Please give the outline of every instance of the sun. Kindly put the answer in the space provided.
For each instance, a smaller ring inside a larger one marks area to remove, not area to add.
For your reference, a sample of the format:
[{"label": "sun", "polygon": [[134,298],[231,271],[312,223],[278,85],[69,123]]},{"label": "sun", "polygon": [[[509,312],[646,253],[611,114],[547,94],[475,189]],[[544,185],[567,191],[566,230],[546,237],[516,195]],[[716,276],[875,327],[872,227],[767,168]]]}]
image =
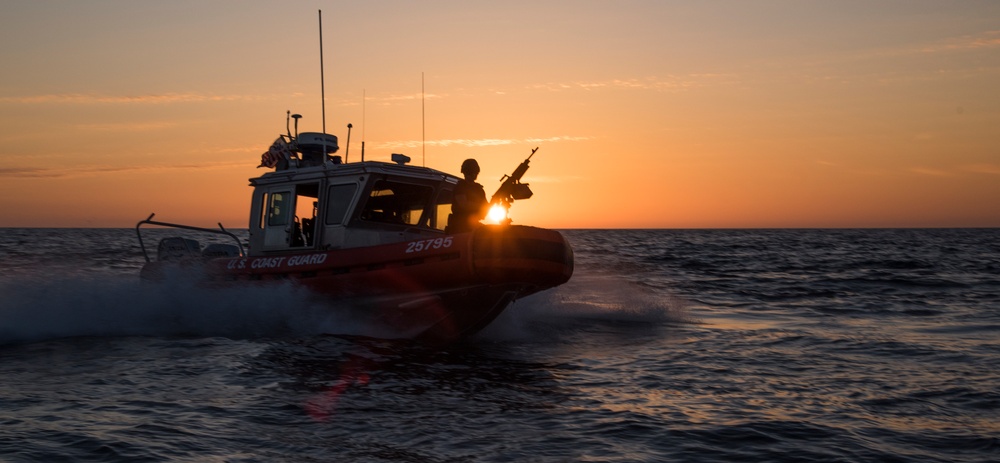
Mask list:
[{"label": "sun", "polygon": [[494,204],[490,209],[486,217],[487,222],[495,224],[499,224],[506,220],[507,216],[507,209],[499,204]]}]

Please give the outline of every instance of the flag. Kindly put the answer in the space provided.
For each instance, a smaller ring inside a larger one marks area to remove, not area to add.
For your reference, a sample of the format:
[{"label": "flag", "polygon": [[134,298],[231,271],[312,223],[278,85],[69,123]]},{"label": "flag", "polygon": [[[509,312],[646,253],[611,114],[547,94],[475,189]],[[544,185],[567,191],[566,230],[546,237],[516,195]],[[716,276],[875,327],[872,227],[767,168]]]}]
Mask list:
[{"label": "flag", "polygon": [[280,161],[290,159],[291,154],[287,144],[282,137],[278,137],[268,150],[261,155],[261,163],[257,168],[264,167],[273,168],[277,166]]}]

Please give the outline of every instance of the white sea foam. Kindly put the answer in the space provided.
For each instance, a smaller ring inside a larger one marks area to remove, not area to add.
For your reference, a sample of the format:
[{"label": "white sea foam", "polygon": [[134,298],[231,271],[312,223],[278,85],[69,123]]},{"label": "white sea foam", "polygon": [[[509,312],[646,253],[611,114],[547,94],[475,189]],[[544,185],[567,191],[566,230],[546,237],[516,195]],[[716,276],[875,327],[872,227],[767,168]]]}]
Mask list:
[{"label": "white sea foam", "polygon": [[589,324],[630,324],[638,326],[652,326],[690,322],[687,302],[675,295],[662,293],[628,281],[623,278],[603,273],[578,270],[567,284],[518,300],[503,313],[480,335],[487,339],[504,340],[546,339],[553,331],[564,329],[578,329]]},{"label": "white sea foam", "polygon": [[77,336],[216,336],[241,338],[300,336],[323,334],[380,335],[375,326],[361,319],[348,306],[340,310],[289,284],[261,286],[208,287],[195,283],[195,277],[174,275],[162,283],[143,283],[133,276],[105,276],[57,275],[47,279],[21,277],[0,282],[0,344],[18,343]]}]

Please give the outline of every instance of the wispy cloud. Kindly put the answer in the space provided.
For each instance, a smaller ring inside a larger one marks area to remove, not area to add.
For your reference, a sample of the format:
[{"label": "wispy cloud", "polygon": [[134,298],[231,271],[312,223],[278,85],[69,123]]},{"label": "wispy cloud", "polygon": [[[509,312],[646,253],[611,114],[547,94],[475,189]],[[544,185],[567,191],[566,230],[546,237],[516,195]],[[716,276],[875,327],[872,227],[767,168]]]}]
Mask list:
[{"label": "wispy cloud", "polygon": [[920,48],[919,51],[926,53],[934,53],[951,51],[970,50],[989,48],[1000,47],[1000,31],[988,31],[975,35],[967,35],[928,45]]},{"label": "wispy cloud", "polygon": [[908,169],[909,172],[924,175],[940,177],[954,177],[969,173],[977,174],[996,175],[1000,175],[1000,165],[987,163],[980,163],[976,164],[970,164],[950,167],[946,169],[922,167],[923,166],[912,167]]},{"label": "wispy cloud", "polygon": [[366,100],[378,103],[382,102],[387,103],[402,101],[410,101],[424,99],[435,99],[442,98],[444,95],[436,94],[430,94],[413,93],[409,94],[392,95],[381,97],[367,97]]},{"label": "wispy cloud", "polygon": [[65,178],[131,172],[172,170],[195,170],[216,169],[240,167],[246,167],[255,161],[244,162],[226,162],[170,165],[130,166],[108,166],[56,167],[12,167],[0,168],[0,178]]},{"label": "wispy cloud", "polygon": [[56,93],[51,94],[20,96],[10,96],[0,97],[0,103],[27,104],[76,104],[80,105],[97,104],[158,104],[191,103],[233,101],[248,101],[269,99],[269,96],[257,95],[218,95],[195,93],[174,93],[131,95],[113,95],[86,93]]},{"label": "wispy cloud", "polygon": [[732,77],[724,74],[690,74],[682,76],[671,75],[663,77],[616,79],[597,81],[577,81],[553,83],[542,83],[529,86],[529,89],[553,91],[621,89],[644,90],[662,92],[678,92],[706,86],[710,82],[722,82]]},{"label": "wispy cloud", "polygon": [[802,60],[790,66],[784,61],[777,63],[784,69],[778,74],[797,81],[812,81],[842,84],[865,82],[889,85],[904,82],[938,81],[945,79],[981,78],[996,73],[996,68],[978,62],[956,61],[924,71],[902,70],[897,65],[900,59],[926,61],[929,55],[941,55],[982,50],[993,50],[1000,47],[1000,31],[986,31],[977,34],[948,38],[933,42],[917,43],[853,50],[845,53],[821,54]]},{"label": "wispy cloud", "polygon": [[54,169],[38,167],[0,167],[0,178],[7,177],[26,177],[33,178],[56,177],[62,177],[63,175]]},{"label": "wispy cloud", "polygon": [[87,131],[114,132],[118,133],[125,132],[143,132],[161,130],[175,127],[179,124],[171,122],[127,122],[123,123],[102,123],[80,124],[76,125],[76,128]]},{"label": "wispy cloud", "polygon": [[996,175],[1000,175],[1000,165],[994,164],[990,164],[983,163],[979,164],[974,164],[962,166],[962,170],[975,173]]},{"label": "wispy cloud", "polygon": [[446,98],[447,94],[433,93],[422,94],[418,92],[416,93],[394,94],[379,96],[367,96],[362,99],[353,98],[349,100],[347,99],[340,99],[338,104],[341,106],[361,106],[363,103],[384,106],[415,101],[419,101],[422,99],[429,100]]},{"label": "wispy cloud", "polygon": [[930,176],[941,177],[951,177],[957,175],[950,171],[939,169],[930,168],[922,167],[912,167],[907,170],[913,173]]},{"label": "wispy cloud", "polygon": [[[564,142],[572,142],[589,140],[593,137],[557,136],[558,137],[538,138],[512,139],[456,139],[434,140],[427,140],[425,145],[442,147],[455,146],[475,147],[498,146],[521,144],[547,143]],[[379,143],[375,145],[380,148],[411,148],[420,147],[423,142],[419,140],[408,140],[406,141],[394,141]]]},{"label": "wispy cloud", "polygon": [[586,180],[587,177],[566,175],[567,176],[537,176],[531,175],[529,183],[534,184],[544,183],[546,184],[563,183],[576,182]]}]

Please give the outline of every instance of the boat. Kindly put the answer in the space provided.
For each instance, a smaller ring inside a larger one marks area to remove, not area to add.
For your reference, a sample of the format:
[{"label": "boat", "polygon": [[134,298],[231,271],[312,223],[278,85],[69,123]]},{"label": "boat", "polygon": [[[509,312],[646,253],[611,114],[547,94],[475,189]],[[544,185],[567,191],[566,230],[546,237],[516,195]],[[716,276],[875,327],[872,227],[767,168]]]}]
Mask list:
[{"label": "boat", "polygon": [[[154,214],[136,224],[136,233],[146,262],[139,273],[143,281],[164,281],[174,272],[198,275],[199,284],[224,286],[290,284],[305,288],[312,297],[328,303],[331,311],[350,307],[396,336],[432,342],[451,342],[478,333],[516,300],[567,282],[573,273],[573,249],[559,231],[510,223],[509,219],[460,231],[448,226],[454,191],[460,177],[431,168],[412,165],[408,156],[392,153],[389,162],[364,160],[363,144],[361,162],[341,160],[337,136],[318,132],[298,132],[299,116],[294,114],[296,130],[279,136],[263,156],[261,166],[272,170],[249,180],[253,189],[248,224],[249,238],[246,243],[219,223],[217,229],[157,221]],[[520,182],[529,165],[530,156],[503,182],[490,202],[502,208],[532,195],[529,186]],[[143,241],[144,225],[220,235],[229,242],[204,244],[189,235],[161,238],[153,260]]]}]

